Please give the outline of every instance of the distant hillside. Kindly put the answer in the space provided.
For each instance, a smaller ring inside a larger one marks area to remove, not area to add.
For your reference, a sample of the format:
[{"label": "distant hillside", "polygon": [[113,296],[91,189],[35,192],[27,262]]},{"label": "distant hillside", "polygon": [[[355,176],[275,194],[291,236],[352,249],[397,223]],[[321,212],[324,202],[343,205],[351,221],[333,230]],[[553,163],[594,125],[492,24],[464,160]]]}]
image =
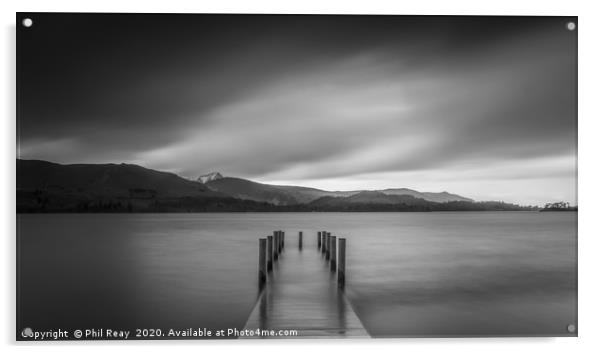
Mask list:
[{"label": "distant hillside", "polygon": [[43,161],[17,159],[17,212],[45,212],[235,212],[256,211],[283,212],[390,211],[472,211],[495,210],[530,210],[534,209],[501,202],[474,202],[467,198],[447,193],[424,193],[406,189],[389,189],[381,191],[360,191],[334,192],[305,187],[268,185],[238,178],[224,177],[218,173],[202,176],[203,183],[182,178],[175,174],[157,171],[130,164],[73,164],[65,165]]},{"label": "distant hillside", "polygon": [[330,192],[308,187],[291,186],[269,185],[279,191],[285,193],[291,197],[295,200],[297,204],[305,204],[310,202],[321,197],[329,195],[336,195],[336,192]]},{"label": "distant hillside", "polygon": [[313,201],[310,204],[311,207],[326,208],[331,208],[348,207],[352,205],[381,205],[386,206],[395,205],[418,206],[426,206],[434,203],[418,198],[416,198],[410,195],[390,195],[377,191],[363,191],[353,195],[345,197],[323,197]]},{"label": "distant hillside", "polygon": [[451,194],[447,192],[433,193],[435,192],[420,192],[413,190],[405,188],[400,188],[396,189],[391,189],[379,190],[383,193],[389,195],[409,195],[414,197],[423,199],[429,201],[441,203],[455,201],[473,201],[472,199],[460,196],[455,194]]},{"label": "distant hillside", "polygon": [[235,198],[263,202],[267,202],[276,205],[290,205],[299,204],[299,202],[292,194],[280,189],[275,186],[258,183],[243,179],[230,177],[225,177],[223,178],[210,181],[204,185],[211,189],[211,190],[225,194]]},{"label": "distant hillside", "polygon": [[313,201],[308,204],[309,210],[316,211],[375,212],[412,211],[509,211],[534,210],[534,208],[522,207],[518,205],[500,202],[449,201],[440,203],[429,201],[409,195],[388,195],[384,193],[376,191],[366,191],[347,197],[323,197]]},{"label": "distant hillside", "polygon": [[36,160],[17,160],[17,190],[46,189],[67,192],[83,193],[96,196],[121,196],[126,197],[146,190],[159,197],[173,197],[207,195],[218,195],[201,184],[186,180],[175,174],[147,169],[137,165],[125,164],[78,164],[64,165]]},{"label": "distant hillside", "polygon": [[276,205],[288,205],[305,204],[322,197],[327,196],[348,196],[359,193],[357,191],[337,192],[326,191],[314,188],[295,186],[272,185],[260,183],[240,178],[226,177],[209,181],[205,185],[211,189],[231,196],[236,198],[270,203]]},{"label": "distant hillside", "polygon": [[[240,178],[224,177],[217,173],[220,177],[208,180],[205,184],[211,189],[231,196],[237,198],[256,201],[267,202],[277,205],[285,205],[306,204],[323,197],[347,197],[360,194],[365,196],[371,193],[378,193],[392,196],[407,195],[422,199],[439,203],[453,201],[472,201],[471,199],[445,192],[440,193],[426,192],[420,192],[406,188],[381,190],[377,191],[365,191],[361,190],[351,191],[327,191],[314,188],[294,186],[273,185],[260,183]],[[215,173],[201,177],[217,175]],[[390,202],[397,199],[389,198]]]},{"label": "distant hillside", "polygon": [[64,165],[38,160],[17,160],[17,197],[18,209],[28,209],[67,210],[81,208],[131,208],[143,206],[159,201],[186,197],[193,198],[229,198],[226,195],[212,191],[201,184],[181,178],[175,174],[147,169],[140,166],[127,164],[80,164]]}]

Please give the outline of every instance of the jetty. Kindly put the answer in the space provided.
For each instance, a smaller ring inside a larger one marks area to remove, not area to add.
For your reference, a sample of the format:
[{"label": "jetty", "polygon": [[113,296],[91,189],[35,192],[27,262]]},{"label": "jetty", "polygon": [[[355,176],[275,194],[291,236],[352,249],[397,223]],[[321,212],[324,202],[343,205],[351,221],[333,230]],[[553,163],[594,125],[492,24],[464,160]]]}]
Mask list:
[{"label": "jetty", "polygon": [[297,245],[286,252],[285,232],[278,230],[269,236],[259,239],[258,287],[259,291],[258,299],[243,330],[260,334],[241,338],[295,338],[370,337],[345,295],[345,285],[346,239],[336,237],[325,231],[320,231],[311,246],[304,249],[303,232],[299,230]]}]

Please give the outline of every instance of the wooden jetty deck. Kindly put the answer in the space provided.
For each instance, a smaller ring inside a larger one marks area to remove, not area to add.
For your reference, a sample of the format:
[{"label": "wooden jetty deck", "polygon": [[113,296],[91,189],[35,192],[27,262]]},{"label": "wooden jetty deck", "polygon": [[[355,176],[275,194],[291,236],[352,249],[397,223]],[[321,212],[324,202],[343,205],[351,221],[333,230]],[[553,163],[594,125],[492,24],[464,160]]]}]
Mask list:
[{"label": "wooden jetty deck", "polygon": [[[269,338],[348,337],[369,337],[369,335],[351,306],[345,295],[344,288],[337,279],[338,275],[336,271],[331,269],[330,261],[326,259],[326,253],[322,252],[315,242],[303,245],[301,232],[298,245],[285,247],[278,255],[278,260],[273,263],[272,270],[267,272],[267,276],[263,285],[260,277],[260,292],[257,303],[250,315],[244,329],[249,331],[266,330],[297,330],[297,336],[269,336]],[[242,338],[262,338],[261,336],[241,337]],[[274,241],[279,238],[274,235]]]}]

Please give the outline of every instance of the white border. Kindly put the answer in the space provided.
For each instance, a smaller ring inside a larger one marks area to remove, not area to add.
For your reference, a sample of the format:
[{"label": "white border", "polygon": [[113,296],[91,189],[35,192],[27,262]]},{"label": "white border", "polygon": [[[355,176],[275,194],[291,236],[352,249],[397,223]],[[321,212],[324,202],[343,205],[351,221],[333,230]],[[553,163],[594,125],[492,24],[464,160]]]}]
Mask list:
[{"label": "white border", "polygon": [[[150,353],[162,353],[172,347],[178,351],[198,353],[205,350],[265,352],[296,353],[318,350],[364,352],[368,350],[391,352],[422,352],[501,353],[530,351],[552,353],[595,352],[602,348],[598,340],[601,315],[599,303],[602,299],[600,282],[602,234],[599,227],[602,182],[600,149],[602,91],[601,87],[601,34],[602,13],[595,1],[542,1],[508,0],[495,2],[454,0],[448,1],[416,1],[409,3],[398,1],[350,1],[303,0],[295,2],[254,0],[224,1],[134,1],[114,0],[92,1],[61,0],[45,1],[5,1],[1,2],[2,34],[1,60],[2,76],[0,104],[3,114],[1,131],[3,135],[0,212],[3,244],[0,260],[2,267],[0,293],[2,309],[0,323],[0,344],[6,352],[78,353],[84,350],[94,353],[102,353],[108,350],[143,350]],[[262,13],[419,14],[462,15],[579,15],[579,236],[579,338],[414,339],[360,340],[277,340],[270,341],[128,342],[22,344],[14,342],[15,324],[15,145],[15,15],[16,11],[83,12],[211,12]]]}]

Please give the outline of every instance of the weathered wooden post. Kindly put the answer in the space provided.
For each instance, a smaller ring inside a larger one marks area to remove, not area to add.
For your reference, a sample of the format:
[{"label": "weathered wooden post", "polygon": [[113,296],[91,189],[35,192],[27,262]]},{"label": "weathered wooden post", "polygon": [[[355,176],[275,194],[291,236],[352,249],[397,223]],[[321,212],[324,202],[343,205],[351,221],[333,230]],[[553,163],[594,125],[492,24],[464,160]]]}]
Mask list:
[{"label": "weathered wooden post", "polygon": [[329,260],[331,255],[330,252],[331,240],[330,242],[332,235],[331,237],[330,232],[327,232],[326,241],[326,245],[325,256],[326,260]]},{"label": "weathered wooden post", "polygon": [[273,237],[274,236],[271,235],[267,236],[267,270],[268,272],[272,271],[273,267],[273,260],[274,256],[273,245]]},{"label": "weathered wooden post", "polygon": [[274,246],[273,244],[274,257],[274,261],[277,261],[279,257],[278,258],[279,253],[278,246],[279,240],[279,236],[278,231],[274,231],[273,234],[273,238]]},{"label": "weathered wooden post", "polygon": [[266,263],[266,238],[260,238],[259,241],[259,275],[258,273],[259,286],[262,287],[264,286],[267,278]]},{"label": "weathered wooden post", "polygon": [[320,231],[318,231],[317,234],[317,246],[319,250],[321,247],[321,236],[322,232]]},{"label": "weathered wooden post", "polygon": [[330,268],[332,272],[336,271],[337,263],[336,244],[336,236],[331,236],[330,241],[330,249],[329,247],[330,255]]},{"label": "weathered wooden post", "polygon": [[298,246],[300,250],[303,248],[302,242],[303,240],[303,235],[302,231],[299,231],[299,235]]},{"label": "weathered wooden post", "polygon": [[324,252],[324,231],[320,231],[320,252]]},{"label": "weathered wooden post", "polygon": [[283,231],[281,231],[282,237],[282,249],[284,249],[285,245],[285,232]]},{"label": "weathered wooden post", "polygon": [[326,231],[322,231],[321,246],[321,252],[324,253],[325,253],[326,245]]},{"label": "weathered wooden post", "polygon": [[282,231],[279,231],[279,252],[282,253],[283,243],[284,236]]},{"label": "weathered wooden post", "polygon": [[346,238],[339,238],[338,245],[338,261],[337,274],[338,286],[342,288],[345,284],[345,272],[346,250]]}]

